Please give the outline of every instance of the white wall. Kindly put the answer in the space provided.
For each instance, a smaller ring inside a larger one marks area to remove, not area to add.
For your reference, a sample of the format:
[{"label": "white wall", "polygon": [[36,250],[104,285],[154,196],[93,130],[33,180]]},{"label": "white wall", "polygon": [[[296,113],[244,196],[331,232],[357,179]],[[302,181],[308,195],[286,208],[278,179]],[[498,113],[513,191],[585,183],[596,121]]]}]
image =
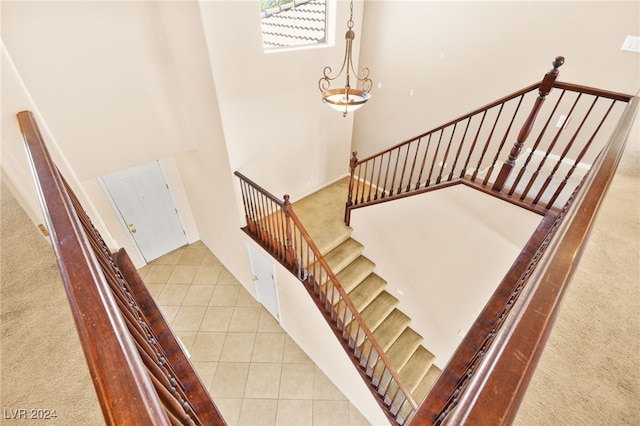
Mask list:
[{"label": "white wall", "polygon": [[167,156],[193,146],[193,142],[185,137],[183,116],[178,109],[179,102],[170,54],[162,40],[164,36],[157,5],[152,2],[3,2],[2,37],[28,89],[70,164],[81,181]]},{"label": "white wall", "polygon": [[29,165],[29,161],[25,153],[24,143],[19,130],[16,113],[28,109],[33,109],[34,105],[27,92],[13,63],[4,46],[2,44],[1,74],[2,102],[0,110],[2,117],[1,135],[2,139],[0,154],[0,164],[2,164],[2,180],[6,181],[18,201],[28,214],[33,222],[37,224],[44,224],[45,222],[40,206],[33,177]]},{"label": "white wall", "polygon": [[425,132],[510,93],[541,80],[556,56],[565,56],[566,62],[560,69],[560,80],[609,90],[635,94],[640,86],[640,59],[638,53],[619,50],[627,35],[640,35],[640,3],[636,1],[370,1],[366,3],[360,63],[370,68],[374,86],[371,100],[355,116],[354,145],[362,158]]},{"label": "white wall", "polygon": [[[336,45],[303,50],[294,50],[263,53],[259,15],[259,3],[255,1],[201,2],[202,13],[213,73],[215,78],[231,168],[242,172],[278,197],[288,193],[294,201],[348,172],[352,116],[345,118],[322,103],[317,83],[325,66],[338,66],[344,54],[344,38],[340,36]],[[348,13],[348,2],[340,1],[337,5],[338,34],[344,34]],[[354,6],[354,19],[359,27],[363,2],[356,2]],[[357,56],[357,43],[354,50]]]},{"label": "white wall", "polygon": [[[173,155],[195,147],[195,139],[186,116],[182,91],[177,78],[177,66],[167,41],[159,5],[152,2],[2,2],[2,39],[33,104],[25,108],[39,111],[38,125],[52,133],[45,140],[50,144],[55,138],[61,157],[58,161],[68,164],[67,177],[77,175],[76,191],[86,195],[85,205],[94,203],[98,210],[90,215],[97,224],[105,223],[99,230],[111,248],[125,247],[139,267],[142,263],[96,181],[98,176],[147,162],[162,159],[169,164]],[[18,111],[19,99],[6,91],[10,84],[3,87],[3,128],[15,129],[15,119],[10,118]],[[198,237],[184,194],[175,194],[182,204],[178,206],[193,240]],[[29,183],[20,179],[14,182],[20,193],[30,194]],[[171,186],[179,192],[181,187],[176,175],[168,173]],[[13,137],[3,140],[3,144],[18,146],[22,142]]]},{"label": "white wall", "polygon": [[1,176],[34,223],[47,227],[44,217],[24,141],[20,132],[16,114],[21,111],[28,110],[32,111],[39,126],[40,132],[47,144],[48,151],[62,173],[89,215],[94,218],[93,223],[101,233],[106,243],[113,245],[113,240],[91,200],[84,191],[76,175],[63,154],[57,141],[44,121],[40,112],[29,92],[4,44],[2,44],[1,74],[2,78],[2,100],[1,116],[2,140],[0,154],[2,172]]},{"label": "white wall", "polygon": [[376,264],[376,273],[388,282],[386,290],[400,301],[399,308],[412,319],[410,326],[424,338],[423,345],[436,356],[435,364],[443,368],[541,220],[541,216],[463,185],[458,185],[418,196],[405,198],[389,203],[384,203],[352,211],[351,224],[354,229],[353,237],[364,245],[364,254]]}]

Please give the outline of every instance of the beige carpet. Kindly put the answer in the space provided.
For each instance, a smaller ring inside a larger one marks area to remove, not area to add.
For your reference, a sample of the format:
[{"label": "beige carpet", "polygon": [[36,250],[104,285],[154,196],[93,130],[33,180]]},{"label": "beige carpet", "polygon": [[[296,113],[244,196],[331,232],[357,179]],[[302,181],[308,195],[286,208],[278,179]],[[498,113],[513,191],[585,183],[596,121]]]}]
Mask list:
[{"label": "beige carpet", "polygon": [[520,409],[515,425],[640,425],[640,151],[637,125],[629,141],[616,175],[602,206],[578,270],[574,276],[547,345]]},{"label": "beige carpet", "polygon": [[[0,218],[1,222],[0,317],[1,332],[0,340],[0,424],[78,425],[99,425],[104,423],[100,409],[79,342],[52,248],[19,205],[6,186],[2,183]],[[55,411],[56,418],[45,420],[31,420],[31,410],[46,410]],[[27,421],[22,417],[21,409],[26,410]]]},{"label": "beige carpet", "polygon": [[[640,161],[637,135],[630,143],[612,187],[603,206],[581,265],[572,283],[557,322],[516,421],[516,425],[640,425],[640,246]],[[57,419],[32,423],[43,425],[99,425],[104,423],[87,370],[51,249],[3,184],[1,202],[0,337],[0,424],[26,424],[24,420],[7,419],[15,409],[56,409]]]}]

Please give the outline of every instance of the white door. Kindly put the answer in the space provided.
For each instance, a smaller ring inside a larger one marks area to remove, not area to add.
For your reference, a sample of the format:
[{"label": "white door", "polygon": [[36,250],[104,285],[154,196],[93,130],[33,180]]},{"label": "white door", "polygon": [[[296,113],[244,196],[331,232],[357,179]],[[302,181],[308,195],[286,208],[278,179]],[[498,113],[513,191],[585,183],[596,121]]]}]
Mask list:
[{"label": "white door", "polygon": [[104,188],[128,232],[144,259],[148,262],[187,244],[187,237],[173,197],[159,162],[155,161],[100,177]]},{"label": "white door", "polygon": [[247,244],[253,276],[254,286],[258,300],[271,314],[278,322],[280,321],[279,312],[279,308],[275,278],[274,266],[270,259],[251,244]]}]

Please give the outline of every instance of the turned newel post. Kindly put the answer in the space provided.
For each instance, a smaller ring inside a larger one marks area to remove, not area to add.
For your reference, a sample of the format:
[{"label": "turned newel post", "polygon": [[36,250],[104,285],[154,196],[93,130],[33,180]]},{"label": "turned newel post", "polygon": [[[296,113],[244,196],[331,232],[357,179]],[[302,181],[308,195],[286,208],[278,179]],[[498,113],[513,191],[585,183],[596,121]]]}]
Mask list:
[{"label": "turned newel post", "polygon": [[289,200],[290,198],[288,194],[284,194],[284,201],[282,209],[285,216],[285,239],[286,237],[285,246],[285,260],[288,266],[292,266],[296,264],[295,253],[292,241],[292,234],[291,221],[290,214],[291,204]]},{"label": "turned newel post", "polygon": [[347,225],[349,225],[350,217],[350,208],[353,204],[352,197],[353,193],[354,179],[355,169],[358,162],[357,156],[357,152],[353,150],[352,155],[350,162],[350,178],[348,188],[348,196],[345,209],[345,216],[344,220]]},{"label": "turned newel post", "polygon": [[502,167],[492,189],[496,191],[501,191],[511,171],[515,165],[518,157],[534,125],[537,115],[541,108],[547,96],[550,92],[559,74],[559,67],[562,66],[565,60],[563,56],[557,56],[553,62],[553,69],[546,73],[539,87],[538,93],[538,97],[535,102],[529,115],[522,127],[518,135],[517,140],[511,150],[508,158]]}]

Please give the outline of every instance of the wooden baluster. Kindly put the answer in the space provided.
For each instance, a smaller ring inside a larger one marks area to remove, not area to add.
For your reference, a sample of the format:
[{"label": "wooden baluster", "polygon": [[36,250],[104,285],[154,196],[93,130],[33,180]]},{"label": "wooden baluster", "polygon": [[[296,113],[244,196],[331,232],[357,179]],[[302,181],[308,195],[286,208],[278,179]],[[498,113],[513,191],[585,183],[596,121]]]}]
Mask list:
[{"label": "wooden baluster", "polygon": [[[394,194],[394,187],[396,179],[397,172],[400,154],[400,149],[402,148],[396,148],[392,151],[390,151],[390,160],[391,162],[392,152],[397,152],[396,159],[394,163],[393,172],[392,178],[390,184],[390,189],[388,195],[391,196]],[[386,179],[385,181],[385,188],[386,186]]]},{"label": "wooden baluster", "polygon": [[247,223],[247,227],[251,225],[251,222],[248,214],[249,208],[248,204],[247,203],[244,185],[244,181],[240,181],[240,187],[242,200],[244,208],[245,218],[245,222]]},{"label": "wooden baluster", "polygon": [[[467,134],[471,120],[471,116],[466,120],[466,124],[464,132],[460,140],[456,154],[452,165],[450,169],[450,172],[447,178],[447,181],[451,181],[454,175],[454,171],[456,167],[461,154],[463,146],[466,140]],[[461,175],[464,176],[464,174]]]},{"label": "wooden baluster", "polygon": [[[432,133],[430,133],[427,141],[422,161],[418,178],[416,183],[415,190],[419,189],[422,176],[424,169],[425,169],[427,156],[429,152],[429,149],[431,142]],[[427,185],[427,183],[425,183],[425,188]]]},{"label": "wooden baluster", "polygon": [[350,208],[353,204],[352,198],[353,194],[354,177],[355,169],[357,162],[358,162],[357,157],[357,152],[353,150],[352,155],[350,162],[350,178],[348,188],[348,198],[346,204],[345,212],[345,216],[344,220],[347,225],[349,225],[350,219]]},{"label": "wooden baluster", "polygon": [[286,243],[286,256],[285,256],[287,265],[290,267],[297,264],[295,252],[292,242],[293,241],[290,214],[291,204],[289,200],[290,198],[288,194],[285,194],[283,198],[284,198],[284,204],[282,208],[285,215],[285,221]]},{"label": "wooden baluster", "polygon": [[[371,193],[373,186],[374,177],[376,162],[376,157],[375,157],[370,161],[372,161],[371,174],[370,178],[368,180],[369,184],[368,185],[368,189],[367,202],[371,202]],[[377,194],[375,194],[375,198],[373,199],[377,198]]]},{"label": "wooden baluster", "polygon": [[493,171],[502,153],[502,150],[507,140],[519,111],[521,105],[527,93],[523,93],[519,98],[514,112],[511,118],[504,134],[499,145],[496,150],[494,158],[486,172],[485,177],[482,183],[483,186],[486,186],[490,179],[493,173]]},{"label": "wooden baluster", "polygon": [[248,208],[245,212],[248,218],[247,226],[249,230],[253,235],[257,235],[257,227],[255,209],[255,201],[254,194],[252,189],[246,182],[242,181],[243,189],[246,196]]},{"label": "wooden baluster", "polygon": [[452,145],[454,138],[455,133],[458,123],[456,122],[453,126],[450,139],[445,151],[444,155],[440,162],[440,170],[436,180],[436,184],[440,183],[441,181],[443,172],[447,164],[447,160],[449,155],[450,149]]},{"label": "wooden baluster", "polygon": [[284,214],[282,211],[279,211],[277,217],[279,231],[278,231],[281,236],[283,243],[283,250],[278,258],[282,263],[286,259],[287,251],[287,247],[286,228]]},{"label": "wooden baluster", "polygon": [[[468,167],[472,156],[475,152],[475,148],[479,137],[482,130],[485,119],[486,118],[487,110],[484,110],[482,114],[480,122],[477,128],[475,136],[469,149],[467,157],[459,177],[464,178],[467,172]],[[477,172],[477,168],[472,175],[475,176]]]},{"label": "wooden baluster", "polygon": [[278,237],[274,223],[273,208],[274,203],[270,200],[265,198],[265,204],[266,202],[265,211],[266,216],[265,219],[265,225],[268,229],[268,234],[270,237],[270,242],[272,245],[273,251],[277,253],[280,249],[281,243]]},{"label": "wooden baluster", "polygon": [[348,187],[348,196],[345,208],[345,212],[344,221],[348,226],[350,222],[350,215],[351,207],[353,204],[353,195],[354,177],[356,165],[358,162],[357,156],[357,152],[353,150],[352,155],[349,163],[350,173],[350,177]]},{"label": "wooden baluster", "polygon": [[391,166],[392,156],[392,152],[394,151],[388,151],[387,154],[387,159],[388,157],[386,168],[385,166],[384,180],[382,188],[382,191],[381,198],[385,198],[387,196],[392,194],[387,190],[387,184],[389,176],[389,171]]},{"label": "wooden baluster", "polygon": [[410,173],[409,178],[405,192],[407,192],[411,191],[411,185],[413,178],[413,176],[418,157],[419,151],[420,153],[421,138],[418,138],[415,151],[413,160]]},{"label": "wooden baluster", "polygon": [[[380,179],[382,175],[383,165],[384,155],[380,156],[380,163],[379,168],[377,174],[377,179],[375,185],[375,193],[374,200],[378,200],[378,194],[381,192],[379,191],[380,185]],[[383,197],[384,196],[384,192],[382,192],[381,196]],[[371,183],[373,183],[373,176],[372,174],[372,179]]]},{"label": "wooden baluster", "polygon": [[539,95],[535,102],[530,114],[521,129],[518,135],[517,140],[512,149],[507,160],[503,165],[497,178],[492,188],[495,191],[501,191],[523,147],[525,142],[531,131],[535,122],[536,117],[559,74],[559,67],[563,65],[564,61],[564,57],[558,55],[553,62],[553,69],[548,72],[544,77],[541,83],[538,91]]},{"label": "wooden baluster", "polygon": [[[356,204],[360,204],[364,203],[364,188],[365,184],[364,181],[367,176],[367,167],[370,163],[365,161],[364,163],[360,163],[356,167],[356,175],[358,176],[358,180],[356,183],[356,189],[355,194],[353,198],[356,200]],[[364,173],[362,170],[362,166],[364,164]]]},{"label": "wooden baluster", "polygon": [[[411,143],[410,143],[406,145],[406,151],[404,155],[404,160],[399,182],[396,194],[398,194],[402,193],[402,188],[408,161],[412,145]],[[401,149],[403,148],[399,148],[399,152]]]},{"label": "wooden baluster", "polygon": [[259,216],[259,227],[261,234],[261,238],[264,244],[271,248],[273,247],[269,232],[268,225],[268,219],[265,205],[266,197],[262,194],[258,194],[258,198],[259,202],[258,206]]},{"label": "wooden baluster", "polygon": [[444,132],[444,129],[440,129],[440,134],[438,140],[433,158],[431,160],[431,164],[428,177],[426,182],[425,187],[427,187],[431,184],[431,180],[433,173],[434,168],[438,154],[441,144]]},{"label": "wooden baluster", "polygon": [[280,207],[277,212],[277,220],[278,232],[280,236],[282,243],[282,248],[279,259],[280,260],[286,259],[287,251],[287,245],[285,217],[284,213]]}]

